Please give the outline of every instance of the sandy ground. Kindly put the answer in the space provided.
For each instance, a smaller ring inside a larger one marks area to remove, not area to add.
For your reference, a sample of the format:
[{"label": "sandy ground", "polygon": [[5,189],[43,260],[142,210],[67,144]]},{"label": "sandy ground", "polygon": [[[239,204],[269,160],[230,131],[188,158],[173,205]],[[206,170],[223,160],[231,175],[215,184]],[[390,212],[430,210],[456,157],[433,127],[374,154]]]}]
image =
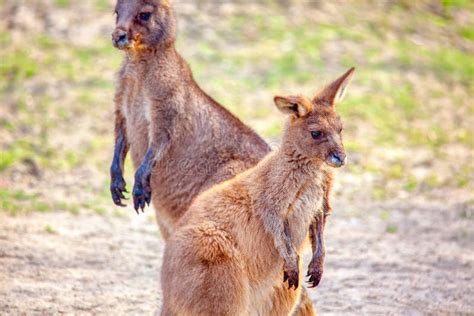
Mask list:
[{"label": "sandy ground", "polygon": [[[338,204],[327,228],[327,261],[322,284],[309,292],[321,315],[366,314],[420,315],[425,314],[474,314],[474,237],[472,231],[474,220],[474,209],[462,204],[423,203],[419,204],[388,204],[360,207]],[[0,311],[4,314],[153,314],[161,305],[159,274],[164,244],[154,223],[142,215],[138,216],[131,212],[129,217],[105,217],[94,214],[74,215],[67,213],[37,213],[26,216],[11,217],[0,214]],[[379,217],[381,209],[390,211],[392,217],[388,221]],[[397,232],[387,233],[387,226],[397,227]],[[49,225],[58,229],[54,231],[48,230]],[[360,216],[365,212],[370,212],[369,216]]]}]

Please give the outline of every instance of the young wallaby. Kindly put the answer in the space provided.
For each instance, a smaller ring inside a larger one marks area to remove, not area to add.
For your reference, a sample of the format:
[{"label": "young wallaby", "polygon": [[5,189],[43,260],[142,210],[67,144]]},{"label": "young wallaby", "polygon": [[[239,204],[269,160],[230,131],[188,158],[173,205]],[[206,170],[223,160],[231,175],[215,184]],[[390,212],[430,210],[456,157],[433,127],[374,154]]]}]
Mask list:
[{"label": "young wallaby", "polygon": [[[317,94],[312,100],[302,96],[274,97],[278,109],[290,115],[284,133],[281,148],[267,156],[254,167],[221,184],[216,185],[198,196],[178,224],[179,228],[167,242],[162,270],[162,286],[164,297],[162,315],[292,315],[299,301],[301,277],[299,271],[301,263],[299,256],[308,233],[316,240],[314,247],[322,247],[322,241],[317,240],[324,225],[327,184],[330,167],[339,167],[345,164],[346,158],[341,138],[342,124],[334,105],[341,99],[354,71],[353,67]],[[311,278],[318,278],[310,271]]]}]

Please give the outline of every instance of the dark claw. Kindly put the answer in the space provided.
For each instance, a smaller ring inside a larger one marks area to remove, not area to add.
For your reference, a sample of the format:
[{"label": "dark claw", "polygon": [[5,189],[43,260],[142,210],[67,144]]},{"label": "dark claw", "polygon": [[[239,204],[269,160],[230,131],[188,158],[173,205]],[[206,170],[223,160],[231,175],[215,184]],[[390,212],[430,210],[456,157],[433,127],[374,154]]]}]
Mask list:
[{"label": "dark claw", "polygon": [[121,200],[122,199],[126,199],[126,198],[123,193],[124,192],[120,192],[118,193]]},{"label": "dark claw", "polygon": [[314,264],[310,264],[309,269],[307,274],[307,278],[309,275],[309,280],[306,282],[311,285],[308,287],[312,288],[316,287],[319,285],[322,278],[322,273],[323,275],[322,269],[318,263],[318,265]]},{"label": "dark claw", "polygon": [[139,203],[138,199],[136,195],[133,195],[133,198],[134,208],[137,214],[139,214],[138,210],[139,204]]},{"label": "dark claw", "polygon": [[151,201],[151,197],[150,176],[149,171],[140,167],[137,171],[135,175],[135,182],[134,187],[132,193],[134,201],[134,207],[137,213],[141,210],[144,214],[145,207],[150,205]]},{"label": "dark claw", "polygon": [[294,272],[290,271],[291,272],[284,271],[284,282],[288,281],[288,289],[290,289],[294,287],[295,291],[297,289],[299,285],[299,281],[298,272]]},{"label": "dark claw", "polygon": [[112,173],[112,179],[110,189],[113,201],[115,205],[125,207],[123,206],[127,206],[121,202],[122,199],[126,199],[124,195],[123,196],[123,192],[127,192],[126,189],[126,184],[123,178],[121,173]]}]

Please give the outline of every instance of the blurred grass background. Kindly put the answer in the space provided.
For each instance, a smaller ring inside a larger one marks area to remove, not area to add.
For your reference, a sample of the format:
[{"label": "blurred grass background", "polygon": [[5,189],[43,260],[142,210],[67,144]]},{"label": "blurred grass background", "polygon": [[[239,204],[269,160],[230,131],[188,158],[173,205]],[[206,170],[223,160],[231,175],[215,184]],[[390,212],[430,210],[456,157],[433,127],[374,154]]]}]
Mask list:
[{"label": "blurred grass background", "polygon": [[[319,1],[194,1],[174,0],[179,29],[178,51],[186,58],[202,88],[273,144],[279,139],[283,118],[274,110],[272,99],[275,94],[311,94],[351,66],[357,66],[356,75],[343,103],[339,107],[345,126],[345,141],[350,164],[339,173],[336,194],[349,201],[358,202],[413,199],[461,199],[472,205],[474,201],[474,104],[474,2],[467,0]],[[113,113],[114,75],[122,61],[122,53],[112,47],[109,38],[114,26],[113,0],[72,1],[68,0],[0,0],[0,209],[11,214],[60,210],[78,214],[87,210],[119,217],[130,211],[114,208],[109,196],[108,170],[113,148]],[[133,173],[128,162],[126,179],[130,189]]]}]

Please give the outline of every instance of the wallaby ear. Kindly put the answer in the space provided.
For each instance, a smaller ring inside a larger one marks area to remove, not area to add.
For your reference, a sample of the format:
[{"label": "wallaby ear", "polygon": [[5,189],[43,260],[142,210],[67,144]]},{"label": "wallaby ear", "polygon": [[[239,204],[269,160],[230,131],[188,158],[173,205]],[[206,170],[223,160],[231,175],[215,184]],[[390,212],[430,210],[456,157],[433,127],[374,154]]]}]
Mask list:
[{"label": "wallaby ear", "polygon": [[292,114],[298,117],[305,117],[308,113],[312,111],[312,104],[305,98],[301,96],[291,96],[285,97],[279,96],[275,96],[274,101],[277,108],[282,112],[286,114]]},{"label": "wallaby ear", "polygon": [[319,92],[316,95],[313,100],[314,103],[325,103],[331,106],[334,106],[343,99],[348,86],[353,76],[355,69],[356,68],[352,67],[341,76],[337,79],[328,85]]}]

